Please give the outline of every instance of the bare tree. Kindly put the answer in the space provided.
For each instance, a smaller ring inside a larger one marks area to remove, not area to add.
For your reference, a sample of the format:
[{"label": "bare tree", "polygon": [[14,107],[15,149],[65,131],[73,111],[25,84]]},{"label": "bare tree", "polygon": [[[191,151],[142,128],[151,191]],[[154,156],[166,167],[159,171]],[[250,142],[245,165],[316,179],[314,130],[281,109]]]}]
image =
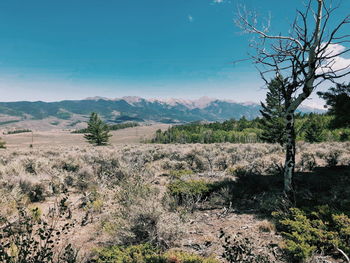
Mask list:
[{"label": "bare tree", "polygon": [[344,31],[345,26],[349,26],[350,22],[350,14],[339,22],[333,27],[334,13],[339,7],[332,7],[330,3],[326,5],[326,0],[310,0],[305,6],[305,10],[301,11],[297,10],[297,14],[288,34],[284,35],[273,35],[269,33],[270,20],[268,20],[266,25],[259,25],[256,15],[243,9],[240,10],[236,22],[245,32],[254,34],[256,38],[252,40],[251,44],[257,53],[251,56],[265,82],[268,83],[268,79],[273,75],[280,76],[282,93],[283,93],[287,141],[286,144],[286,155],[284,171],[284,190],[287,194],[291,194],[293,189],[292,183],[295,167],[295,141],[294,116],[297,109],[314,91],[319,85],[325,81],[335,81],[349,74],[350,63],[347,65],[341,65],[341,56],[350,51],[346,46],[350,43],[350,35]]}]

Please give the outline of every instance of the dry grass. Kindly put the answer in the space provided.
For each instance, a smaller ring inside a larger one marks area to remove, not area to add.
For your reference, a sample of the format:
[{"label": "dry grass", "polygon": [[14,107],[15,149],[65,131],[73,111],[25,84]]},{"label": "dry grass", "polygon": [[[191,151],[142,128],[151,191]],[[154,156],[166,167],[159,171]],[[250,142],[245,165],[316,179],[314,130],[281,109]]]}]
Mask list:
[{"label": "dry grass", "polygon": [[[57,141],[52,139],[52,134],[41,133],[34,148],[29,148],[23,142],[28,139],[27,134],[12,135],[17,139],[8,139],[8,149],[0,151],[0,217],[11,217],[18,202],[38,206],[45,213],[64,194],[69,196],[68,203],[72,210],[73,217],[78,223],[69,239],[79,246],[83,253],[87,253],[95,247],[110,244],[133,244],[147,241],[165,248],[176,247],[205,255],[214,253],[219,257],[221,244],[217,236],[221,227],[229,234],[240,234],[251,239],[257,248],[273,256],[267,247],[277,247],[281,239],[275,232],[273,225],[268,221],[258,218],[248,211],[238,211],[222,199],[230,194],[229,190],[222,189],[204,206],[192,213],[180,207],[173,208],[167,194],[167,185],[180,177],[184,180],[199,179],[209,182],[217,182],[227,179],[234,181],[236,175],[243,171],[262,174],[278,174],[279,168],[283,163],[284,157],[282,148],[277,145],[261,144],[167,145],[133,144],[121,144],[103,147],[93,147],[85,144],[81,139],[81,135],[65,134],[61,138],[57,132]],[[325,143],[321,144],[298,144],[297,170],[306,171],[318,166],[350,164],[350,143]],[[138,137],[134,128],[115,132],[115,143],[126,138],[131,141]],[[62,142],[75,146],[55,146]],[[273,262],[281,262],[280,258],[275,257]],[[150,132],[154,127],[146,127]]]}]

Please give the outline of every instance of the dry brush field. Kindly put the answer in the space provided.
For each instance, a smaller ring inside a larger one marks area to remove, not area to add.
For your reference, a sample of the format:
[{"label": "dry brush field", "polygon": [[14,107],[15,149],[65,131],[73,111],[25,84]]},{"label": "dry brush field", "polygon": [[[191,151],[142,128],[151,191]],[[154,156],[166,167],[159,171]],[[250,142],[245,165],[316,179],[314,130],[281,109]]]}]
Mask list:
[{"label": "dry brush field", "polygon": [[[267,255],[272,262],[286,262],[281,251],[283,240],[269,220],[278,196],[277,192],[267,196],[264,191],[272,185],[282,189],[281,172],[284,156],[283,150],[279,145],[261,144],[163,145],[141,144],[121,144],[116,146],[96,147],[82,145],[76,146],[50,146],[45,144],[33,148],[25,147],[12,147],[0,151],[0,219],[15,219],[18,203],[34,210],[44,217],[63,199],[69,210],[70,218],[61,218],[61,224],[69,220],[75,221],[75,227],[59,242],[64,243],[71,242],[78,249],[80,257],[89,257],[95,248],[108,246],[114,244],[136,244],[148,242],[164,249],[178,249],[206,256],[213,256],[221,261],[222,245],[219,235],[221,229],[230,235],[251,240],[254,253]],[[308,144],[302,143],[298,145],[297,168],[299,172],[307,174],[319,167],[350,166],[350,143],[336,143]],[[312,191],[304,194],[313,195]]]}]

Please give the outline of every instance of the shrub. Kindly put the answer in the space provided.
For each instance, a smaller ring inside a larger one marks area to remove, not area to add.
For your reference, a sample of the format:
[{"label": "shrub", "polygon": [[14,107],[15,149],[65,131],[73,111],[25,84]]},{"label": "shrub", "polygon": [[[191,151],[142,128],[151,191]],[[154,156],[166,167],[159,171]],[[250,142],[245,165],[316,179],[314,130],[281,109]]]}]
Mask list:
[{"label": "shrub", "polygon": [[97,250],[95,255],[91,262],[92,263],[121,263],[119,262],[128,263],[218,263],[219,261],[213,258],[206,258],[193,254],[185,252],[179,251],[170,251],[163,253],[158,249],[149,244],[144,244],[129,246],[114,246]]},{"label": "shrub", "polygon": [[338,162],[339,162],[339,158],[341,154],[342,153],[338,150],[333,150],[329,152],[325,157],[326,162],[329,167],[333,167],[337,166]]},{"label": "shrub", "polygon": [[68,172],[77,172],[79,169],[79,165],[75,164],[72,162],[64,162],[62,165],[62,169]]},{"label": "shrub", "polygon": [[49,222],[45,220],[40,216],[38,215],[39,211],[38,209],[34,209],[28,213],[26,209],[22,208],[18,208],[18,214],[15,223],[11,222],[6,222],[0,230],[0,262],[9,263],[47,262],[54,263],[73,263],[77,262],[77,251],[69,244],[60,243],[65,235],[74,225],[74,223],[68,223],[57,226],[57,220],[65,216],[65,210],[58,209],[51,213]]},{"label": "shrub", "polygon": [[90,188],[94,186],[95,186],[94,181],[95,177],[93,171],[88,167],[84,167],[78,172],[75,186],[81,191],[86,191]]},{"label": "shrub", "polygon": [[224,205],[228,204],[232,201],[233,189],[234,182],[229,179],[224,179],[220,181],[210,182],[200,179],[198,180],[176,180],[168,184],[168,192],[169,196],[173,199],[170,205],[181,206],[192,211],[193,211],[198,204],[207,201],[207,204],[211,205]]},{"label": "shrub", "polygon": [[259,223],[258,227],[260,232],[274,232],[275,230],[275,225],[272,223],[266,220],[265,220],[260,223]]},{"label": "shrub", "polygon": [[206,166],[204,162],[203,158],[199,157],[204,153],[201,153],[196,150],[192,150],[192,151],[186,154],[185,156],[185,160],[194,171],[196,171],[201,172],[206,170]]},{"label": "shrub", "polygon": [[196,203],[201,202],[204,198],[208,197],[212,190],[212,185],[203,180],[192,180],[186,181],[180,180],[176,180],[168,185],[168,191],[170,195],[174,197],[178,205],[190,206],[194,207]]},{"label": "shrub", "polygon": [[302,153],[301,158],[300,165],[302,170],[312,171],[316,166],[317,165],[315,156],[313,155],[315,154],[304,152],[306,153]]},{"label": "shrub", "polygon": [[25,171],[28,173],[33,174],[37,174],[36,169],[36,164],[34,160],[30,159],[29,160],[28,159],[24,165]]},{"label": "shrub", "polygon": [[212,257],[204,257],[194,254],[186,252],[180,251],[167,251],[163,256],[164,259],[165,257],[165,262],[170,263],[218,263],[220,262],[216,259]]},{"label": "shrub", "polygon": [[280,193],[273,193],[266,192],[268,193],[263,193],[255,197],[258,202],[258,208],[259,212],[268,216],[270,216],[272,212],[277,211],[288,211],[292,204],[291,200],[288,199],[284,194]]},{"label": "shrub", "polygon": [[[173,245],[174,242],[178,240],[183,231],[183,227],[177,214],[164,209],[158,197],[159,193],[156,188],[152,188],[146,184],[139,178],[129,178],[128,180],[121,182],[120,188],[115,196],[115,200],[118,208],[115,213],[109,215],[103,224],[103,229],[109,233],[116,241],[122,244],[133,244],[148,243],[160,247],[167,248]],[[169,222],[172,222],[170,226]]]},{"label": "shrub", "polygon": [[45,186],[44,185],[40,183],[32,184],[31,182],[27,181],[20,181],[19,185],[22,193],[27,195],[31,202],[38,202],[43,201],[45,200],[46,190]]},{"label": "shrub", "polygon": [[171,172],[170,170],[170,175],[172,179],[181,179],[183,177],[187,175],[192,175],[193,173],[193,171],[191,170],[172,170]]},{"label": "shrub", "polygon": [[45,187],[41,184],[34,184],[31,190],[28,194],[29,198],[31,202],[37,202],[44,201],[45,199]]},{"label": "shrub", "polygon": [[102,158],[98,158],[100,159],[95,160],[95,170],[98,177],[101,181],[108,184],[109,185],[113,185],[117,183],[127,176],[127,172],[123,169],[121,168],[119,162],[116,158],[110,158],[106,159]]},{"label": "shrub", "polygon": [[126,246],[114,246],[107,248],[100,249],[96,251],[96,255],[94,257],[91,261],[93,263],[117,263],[121,262],[126,263],[161,262],[156,260],[160,258],[160,254],[159,250],[153,247],[149,244],[140,244],[142,245]]},{"label": "shrub", "polygon": [[71,172],[73,173],[78,171],[80,167],[79,166],[79,165],[75,163],[73,159],[72,158],[67,160],[66,159],[62,160],[59,160],[55,165],[54,163],[53,168],[60,169],[64,171]]},{"label": "shrub", "polygon": [[277,220],[277,227],[286,240],[283,248],[287,251],[293,261],[300,262],[304,261],[308,258],[315,252],[320,252],[331,253],[335,248],[339,248],[348,253],[350,252],[350,218],[343,214],[339,214],[332,210],[327,206],[318,206],[315,211],[306,212],[296,208],[291,208],[288,214],[284,213],[273,213]]},{"label": "shrub", "polygon": [[64,184],[69,187],[73,186],[74,184],[74,177],[70,175],[67,175],[64,179]]},{"label": "shrub", "polygon": [[240,239],[236,236],[232,241],[231,236],[226,234],[222,229],[219,237],[224,241],[222,246],[224,250],[222,257],[230,263],[270,263],[269,259],[266,255],[259,253],[253,252],[252,242],[247,238]]}]

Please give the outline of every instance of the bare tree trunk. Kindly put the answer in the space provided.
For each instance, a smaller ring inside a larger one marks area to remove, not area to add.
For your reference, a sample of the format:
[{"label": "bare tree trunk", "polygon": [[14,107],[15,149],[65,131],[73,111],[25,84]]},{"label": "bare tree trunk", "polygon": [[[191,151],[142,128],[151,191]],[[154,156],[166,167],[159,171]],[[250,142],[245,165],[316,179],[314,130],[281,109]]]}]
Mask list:
[{"label": "bare tree trunk", "polygon": [[[255,26],[258,24],[254,13],[251,18],[243,16],[239,11],[239,18],[236,23],[248,33],[257,34],[261,41],[256,43],[256,39],[252,42],[258,53],[252,56],[255,63],[262,66],[259,71],[263,79],[268,83],[266,77],[275,72],[277,76],[283,76],[283,80],[281,88],[285,106],[285,119],[286,123],[285,130],[287,138],[286,145],[286,155],[284,171],[284,192],[294,200],[293,191],[293,178],[295,166],[295,152],[296,154],[295,139],[294,114],[298,108],[314,91],[323,82],[329,80],[333,82],[346,76],[350,75],[350,64],[337,69],[337,59],[346,53],[350,52],[350,48],[345,48],[339,52],[334,51],[332,45],[336,44],[341,45],[350,41],[350,34],[338,35],[345,31],[341,28],[346,25],[350,25],[350,15],[348,15],[332,29],[328,28],[331,15],[336,8],[328,7],[323,6],[326,0],[309,0],[305,12],[299,12],[288,35],[273,35],[268,33],[268,27],[264,27],[260,30]],[[311,15],[314,19],[314,24],[311,23]],[[266,48],[267,41],[269,41],[269,48]]]},{"label": "bare tree trunk", "polygon": [[286,134],[287,138],[286,145],[286,155],[284,173],[284,189],[285,193],[289,196],[291,196],[293,189],[293,181],[295,165],[295,126],[294,111],[293,111],[286,113]]}]

